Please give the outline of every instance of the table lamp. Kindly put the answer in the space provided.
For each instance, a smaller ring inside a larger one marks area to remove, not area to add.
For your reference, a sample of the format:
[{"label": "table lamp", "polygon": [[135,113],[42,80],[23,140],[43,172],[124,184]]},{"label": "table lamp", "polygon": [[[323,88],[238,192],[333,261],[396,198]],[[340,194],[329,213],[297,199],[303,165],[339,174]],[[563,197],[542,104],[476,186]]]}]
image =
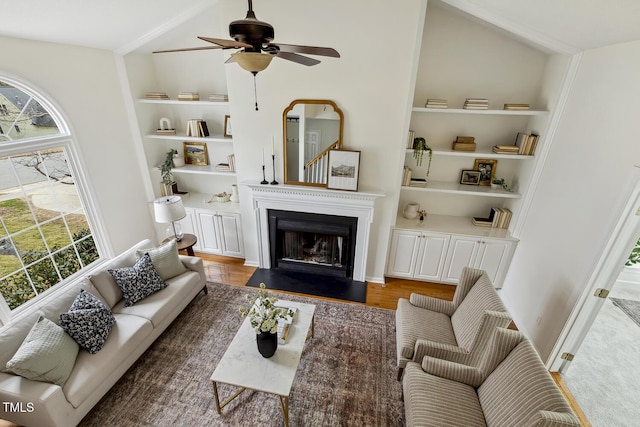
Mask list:
[{"label": "table lamp", "polygon": [[183,233],[177,231],[175,221],[178,221],[186,217],[186,214],[181,197],[176,195],[169,196],[164,196],[154,200],[154,210],[156,223],[171,223],[173,233],[173,237],[177,241],[182,241]]}]

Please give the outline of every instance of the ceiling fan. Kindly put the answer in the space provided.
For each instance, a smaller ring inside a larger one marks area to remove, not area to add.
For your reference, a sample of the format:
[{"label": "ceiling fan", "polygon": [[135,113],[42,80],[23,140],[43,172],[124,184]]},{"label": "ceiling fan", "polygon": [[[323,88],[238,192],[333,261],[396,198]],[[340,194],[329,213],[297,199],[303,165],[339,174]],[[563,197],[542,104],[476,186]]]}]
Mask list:
[{"label": "ceiling fan", "polygon": [[315,55],[339,58],[340,54],[335,49],[327,47],[307,46],[277,43],[273,43],[274,35],[274,29],[272,25],[257,19],[252,7],[252,0],[248,0],[248,10],[245,19],[232,21],[229,25],[229,34],[232,40],[198,36],[198,38],[216,46],[209,46],[155,51],[152,53],[161,53],[191,51],[215,49],[241,49],[240,51],[233,53],[226,63],[237,62],[241,67],[254,75],[254,86],[256,74],[268,67],[274,57],[280,58],[304,65],[311,66],[319,64],[319,60],[302,55]]}]

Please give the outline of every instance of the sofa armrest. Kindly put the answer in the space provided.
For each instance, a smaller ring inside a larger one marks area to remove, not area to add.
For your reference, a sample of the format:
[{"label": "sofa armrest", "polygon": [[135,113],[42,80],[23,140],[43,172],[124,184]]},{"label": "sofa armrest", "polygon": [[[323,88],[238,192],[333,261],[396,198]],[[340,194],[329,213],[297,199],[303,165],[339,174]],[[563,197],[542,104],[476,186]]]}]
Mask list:
[{"label": "sofa armrest", "polygon": [[447,300],[441,299],[419,294],[413,293],[410,296],[409,300],[412,305],[432,311],[442,313],[450,316],[455,312],[455,308],[452,302]]},{"label": "sofa armrest", "polygon": [[579,427],[581,424],[577,416],[572,413],[562,412],[557,412],[540,410],[533,416],[529,425],[535,427],[568,427],[572,426]]},{"label": "sofa armrest", "polygon": [[198,257],[185,255],[179,255],[180,260],[187,269],[193,271],[198,272],[204,284],[207,281],[206,276],[204,269],[204,265],[202,259]]},{"label": "sofa armrest", "polygon": [[2,419],[21,425],[51,427],[76,424],[68,420],[73,419],[74,409],[66,399],[61,387],[48,383],[30,380],[8,373],[0,373],[0,401],[2,405]]},{"label": "sofa armrest", "polygon": [[460,364],[453,362],[432,357],[425,356],[422,361],[421,367],[424,372],[443,378],[466,384],[475,388],[482,384],[484,377],[482,373],[478,368]]},{"label": "sofa armrest", "polygon": [[448,344],[438,343],[430,340],[418,339],[415,344],[414,349],[413,361],[420,363],[423,359],[423,357],[427,356],[450,361],[461,364],[469,365],[471,361],[470,356],[470,352],[460,347]]}]

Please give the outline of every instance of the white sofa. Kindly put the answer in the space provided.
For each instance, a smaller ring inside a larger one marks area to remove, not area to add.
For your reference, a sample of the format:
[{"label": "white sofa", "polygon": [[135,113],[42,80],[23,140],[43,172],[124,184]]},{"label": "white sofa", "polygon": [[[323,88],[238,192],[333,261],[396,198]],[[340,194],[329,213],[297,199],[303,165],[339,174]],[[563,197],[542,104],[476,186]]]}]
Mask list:
[{"label": "white sofa", "polygon": [[[42,427],[76,426],[82,419],[194,298],[201,291],[207,292],[204,268],[201,258],[179,255],[187,271],[166,281],[169,286],[126,308],[120,289],[107,270],[117,268],[133,266],[136,261],[136,250],[155,246],[148,240],[144,240],[105,264],[52,301],[41,303],[35,311],[0,329],[0,418],[25,426]],[[26,379],[5,369],[6,364],[16,352],[40,315],[59,324],[59,315],[68,310],[81,289],[91,292],[111,308],[115,321],[103,348],[95,354],[80,350],[72,371],[63,387],[54,384]]]}]

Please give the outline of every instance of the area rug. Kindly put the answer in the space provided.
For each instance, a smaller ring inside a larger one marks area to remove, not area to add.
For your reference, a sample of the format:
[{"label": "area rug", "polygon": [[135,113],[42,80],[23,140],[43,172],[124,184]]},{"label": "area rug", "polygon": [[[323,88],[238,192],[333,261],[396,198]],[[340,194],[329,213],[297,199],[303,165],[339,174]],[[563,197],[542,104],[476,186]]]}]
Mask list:
[{"label": "area rug", "polygon": [[[242,322],[237,308],[245,304],[244,296],[258,291],[254,288],[208,283],[209,295],[199,294],[193,301],[84,419],[80,425],[84,427],[161,426],[282,426],[283,418],[279,400],[276,396],[247,390],[226,407],[220,416],[216,410],[210,376]],[[315,304],[315,336],[306,344],[291,392],[289,414],[290,426],[403,426],[404,420],[401,384],[396,378],[394,311],[383,309],[275,293],[283,299]],[[219,385],[220,396],[229,396],[236,389],[230,386]]]},{"label": "area rug", "polygon": [[609,298],[617,308],[618,307],[640,327],[640,301],[626,299],[616,298]]}]

